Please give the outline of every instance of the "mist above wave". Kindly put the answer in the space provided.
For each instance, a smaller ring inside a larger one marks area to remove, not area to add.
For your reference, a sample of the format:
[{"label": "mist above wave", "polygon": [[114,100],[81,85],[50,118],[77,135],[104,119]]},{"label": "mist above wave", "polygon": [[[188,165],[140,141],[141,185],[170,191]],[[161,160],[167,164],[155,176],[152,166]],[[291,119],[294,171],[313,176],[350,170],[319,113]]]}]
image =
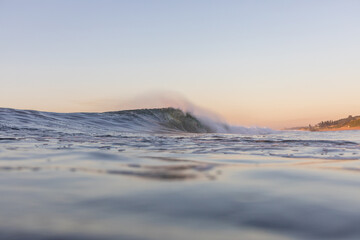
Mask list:
[{"label": "mist above wave", "polygon": [[211,132],[220,133],[247,134],[265,134],[274,133],[277,132],[269,128],[261,127],[248,127],[237,125],[227,123],[225,119],[221,116],[209,110],[199,106],[190,101],[182,95],[177,92],[167,91],[157,91],[153,92],[148,92],[133,98],[134,99],[123,100],[122,104],[118,106],[123,109],[134,109],[147,108],[151,109],[160,108],[171,108],[180,109],[182,112],[190,114],[195,117],[203,124],[210,128]]}]

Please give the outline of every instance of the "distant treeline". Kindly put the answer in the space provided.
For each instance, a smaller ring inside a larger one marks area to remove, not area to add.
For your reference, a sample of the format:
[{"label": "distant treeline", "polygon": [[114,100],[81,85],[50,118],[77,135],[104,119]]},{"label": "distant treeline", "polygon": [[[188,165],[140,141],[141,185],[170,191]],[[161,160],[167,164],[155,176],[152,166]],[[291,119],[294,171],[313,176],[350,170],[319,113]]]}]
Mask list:
[{"label": "distant treeline", "polygon": [[360,127],[360,116],[356,116],[354,117],[351,115],[349,115],[348,118],[341,119],[334,121],[333,120],[323,121],[319,123],[314,126],[309,125],[308,130],[315,131],[323,129],[340,128],[346,127],[350,128],[355,127]]}]

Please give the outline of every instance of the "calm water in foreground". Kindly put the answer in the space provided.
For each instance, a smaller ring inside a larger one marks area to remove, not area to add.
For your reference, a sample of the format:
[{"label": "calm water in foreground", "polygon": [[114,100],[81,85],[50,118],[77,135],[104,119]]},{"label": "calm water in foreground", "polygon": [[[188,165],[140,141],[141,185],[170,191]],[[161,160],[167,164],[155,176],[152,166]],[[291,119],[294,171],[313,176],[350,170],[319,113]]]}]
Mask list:
[{"label": "calm water in foreground", "polygon": [[7,110],[3,110],[0,123],[0,239],[151,239],[360,239],[360,131],[332,132],[275,132],[268,134],[212,134],[123,132],[104,130],[79,131],[75,129],[59,131],[59,127],[36,128],[33,121],[28,121],[29,117],[23,118],[25,128],[18,128],[21,124],[4,115]]}]

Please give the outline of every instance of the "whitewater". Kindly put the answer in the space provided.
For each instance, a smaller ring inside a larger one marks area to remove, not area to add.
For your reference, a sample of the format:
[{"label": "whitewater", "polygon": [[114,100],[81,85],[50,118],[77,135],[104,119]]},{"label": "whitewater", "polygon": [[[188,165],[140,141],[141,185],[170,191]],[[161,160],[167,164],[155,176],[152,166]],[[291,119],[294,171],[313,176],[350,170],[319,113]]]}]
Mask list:
[{"label": "whitewater", "polygon": [[174,108],[144,109],[97,113],[60,113],[0,108],[0,239],[76,239],[223,239],[360,239],[360,194],[358,190],[360,183],[360,131],[322,132],[288,131],[277,131],[265,128],[235,126]]}]

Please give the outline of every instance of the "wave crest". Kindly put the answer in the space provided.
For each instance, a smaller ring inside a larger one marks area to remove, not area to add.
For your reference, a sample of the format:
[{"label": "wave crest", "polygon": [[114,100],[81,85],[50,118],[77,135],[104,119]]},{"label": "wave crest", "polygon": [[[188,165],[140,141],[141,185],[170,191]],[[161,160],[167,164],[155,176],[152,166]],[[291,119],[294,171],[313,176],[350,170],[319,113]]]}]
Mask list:
[{"label": "wave crest", "polygon": [[41,131],[46,131],[66,133],[82,133],[99,134],[119,132],[167,133],[177,132],[200,133],[219,133],[252,134],[264,134],[271,133],[272,130],[265,128],[248,128],[240,126],[234,126],[203,116],[197,116],[192,113],[169,107],[169,108],[140,109],[134,110],[127,110],[99,113],[65,113],[43,112],[31,110],[20,110],[4,108],[0,108],[0,130],[8,129],[12,130]]}]

